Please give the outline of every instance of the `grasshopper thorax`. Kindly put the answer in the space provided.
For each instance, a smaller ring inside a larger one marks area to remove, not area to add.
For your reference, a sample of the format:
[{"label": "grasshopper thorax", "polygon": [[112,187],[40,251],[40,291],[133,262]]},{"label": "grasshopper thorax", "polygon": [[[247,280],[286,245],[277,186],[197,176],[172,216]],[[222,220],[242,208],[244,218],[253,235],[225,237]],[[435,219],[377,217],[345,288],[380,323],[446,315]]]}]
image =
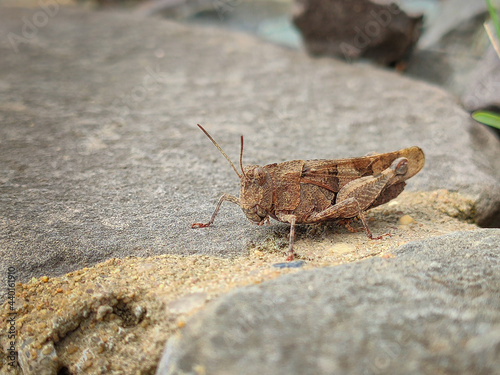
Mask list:
[{"label": "grasshopper thorax", "polygon": [[267,169],[264,167],[254,165],[243,167],[243,172],[240,181],[240,205],[244,213],[250,221],[262,225],[268,219],[271,212],[273,199],[272,194],[273,190],[272,181],[272,177]]}]

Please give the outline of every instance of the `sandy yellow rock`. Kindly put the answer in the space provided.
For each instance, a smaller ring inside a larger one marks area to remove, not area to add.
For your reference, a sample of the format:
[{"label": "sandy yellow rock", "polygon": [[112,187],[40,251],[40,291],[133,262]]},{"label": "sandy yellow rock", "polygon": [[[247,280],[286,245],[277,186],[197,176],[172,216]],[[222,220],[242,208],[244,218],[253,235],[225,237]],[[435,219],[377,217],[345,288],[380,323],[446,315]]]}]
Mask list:
[{"label": "sandy yellow rock", "polygon": [[408,225],[417,222],[409,215],[402,215],[404,216],[400,217],[399,222],[400,225]]},{"label": "sandy yellow rock", "polygon": [[357,249],[352,244],[346,243],[336,243],[331,246],[328,250],[330,252],[338,254],[345,254],[350,253],[355,251]]}]

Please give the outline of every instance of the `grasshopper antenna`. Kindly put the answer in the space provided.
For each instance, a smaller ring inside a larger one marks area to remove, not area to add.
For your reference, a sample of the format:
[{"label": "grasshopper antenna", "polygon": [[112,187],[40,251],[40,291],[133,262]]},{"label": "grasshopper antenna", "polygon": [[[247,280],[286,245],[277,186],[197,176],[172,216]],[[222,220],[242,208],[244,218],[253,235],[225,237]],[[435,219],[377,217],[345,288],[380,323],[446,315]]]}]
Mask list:
[{"label": "grasshopper antenna", "polygon": [[[222,154],[228,161],[240,179],[241,179],[241,175],[237,170],[235,166],[227,155],[204,128],[199,124],[197,124],[198,126],[205,134],[211,141]],[[240,165],[241,163],[242,156],[243,142],[243,136],[242,138],[242,147],[240,155]],[[243,173],[243,168],[242,171]]]},{"label": "grasshopper antenna", "polygon": [[242,173],[246,180],[247,179],[248,179],[246,175],[245,174],[243,167],[242,159],[243,153],[243,134],[241,137],[241,141],[240,158],[240,166]]}]

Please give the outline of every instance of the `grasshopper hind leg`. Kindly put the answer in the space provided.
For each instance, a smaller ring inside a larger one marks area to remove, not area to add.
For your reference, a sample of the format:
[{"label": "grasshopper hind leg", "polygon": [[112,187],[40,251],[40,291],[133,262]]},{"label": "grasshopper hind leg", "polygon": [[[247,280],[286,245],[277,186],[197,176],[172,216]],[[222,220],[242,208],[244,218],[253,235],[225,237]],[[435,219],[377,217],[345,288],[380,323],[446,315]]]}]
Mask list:
[{"label": "grasshopper hind leg", "polygon": [[[391,234],[385,234],[381,236],[374,237],[369,228],[364,212],[357,199],[352,197],[342,201],[342,202],[336,204],[321,212],[312,214],[309,218],[309,223],[312,223],[330,220],[341,220],[354,218],[356,216],[360,218],[366,234],[368,238],[376,240],[381,239],[385,236]],[[349,229],[350,225],[347,225],[348,230],[359,231],[355,228]]]},{"label": "grasshopper hind leg", "polygon": [[386,233],[376,237],[373,236],[368,226],[368,224],[364,213],[361,209],[358,214],[358,216],[361,220],[363,224],[367,237],[373,240],[379,240],[383,238],[385,236],[391,236],[391,234],[390,233]]},{"label": "grasshopper hind leg", "polygon": [[295,231],[296,217],[292,215],[289,216],[291,216],[290,221],[290,227],[289,244],[289,248],[288,255],[286,260],[291,262],[294,258],[294,253],[293,246],[295,238]]}]

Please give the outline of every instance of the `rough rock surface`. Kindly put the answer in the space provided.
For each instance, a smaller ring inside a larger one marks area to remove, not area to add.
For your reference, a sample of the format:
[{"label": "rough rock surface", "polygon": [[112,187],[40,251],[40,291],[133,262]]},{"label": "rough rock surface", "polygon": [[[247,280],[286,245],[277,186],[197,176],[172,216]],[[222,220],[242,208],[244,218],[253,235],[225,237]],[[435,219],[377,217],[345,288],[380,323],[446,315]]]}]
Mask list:
[{"label": "rough rock surface", "polygon": [[[186,318],[218,296],[237,286],[259,283],[290,272],[311,280],[329,279],[320,287],[364,283],[365,287],[344,290],[347,304],[380,287],[376,280],[386,281],[386,292],[375,295],[378,299],[391,296],[404,315],[389,311],[393,323],[353,338],[343,336],[354,346],[358,340],[384,330],[379,348],[366,341],[365,349],[380,351],[370,368],[392,368],[393,342],[404,345],[407,341],[390,341],[404,322],[415,317],[404,304],[412,295],[397,295],[398,288],[420,292],[424,302],[435,297],[446,299],[434,317],[445,319],[462,306],[466,309],[448,329],[463,333],[465,352],[478,354],[459,359],[456,368],[480,358],[488,374],[492,347],[497,359],[498,301],[487,296],[498,281],[498,252],[482,253],[474,247],[480,236],[484,248],[498,241],[498,231],[477,230],[470,220],[491,225],[498,223],[500,157],[496,138],[470,120],[449,95],[436,88],[370,67],[312,58],[244,36],[123,14],[65,8],[47,0],[27,9],[0,9],[0,268],[5,276],[8,266],[16,269],[15,306],[16,349],[21,367],[5,370],[9,348],[6,330],[0,331],[0,374],[93,374],[154,373],[166,339],[186,324]],[[238,207],[224,207],[213,229],[191,230],[189,223],[208,219],[221,192],[237,193],[238,182],[229,166],[194,124],[204,123],[228,154],[237,161],[240,134],[246,135],[245,162],[261,164],[298,158],[330,158],[362,155],[372,151],[388,151],[415,144],[426,150],[427,165],[399,198],[368,213],[372,232],[393,234],[380,242],[329,224],[297,228],[297,249],[302,268],[282,268],[287,241],[287,225],[276,224],[258,229],[247,223]],[[429,318],[416,341],[433,344],[434,353],[425,364],[454,357],[449,352],[457,337]],[[459,230],[472,230],[426,244],[401,246],[413,241]],[[461,293],[482,308],[483,320],[459,298]],[[318,270],[314,268],[353,262],[372,257],[376,259],[334,269]],[[0,312],[0,326],[7,326],[8,300]],[[402,279],[400,287],[391,281],[404,274],[417,276]],[[407,355],[427,354],[423,345]],[[297,331],[291,349],[302,343]],[[456,251],[437,250],[448,243]],[[442,340],[435,340],[434,331],[444,333]],[[298,287],[305,300],[312,294]],[[370,301],[361,301],[359,309],[365,309]],[[408,343],[414,342],[410,325]],[[88,267],[107,258],[117,258]],[[419,323],[428,316],[414,318]]]},{"label": "rough rock surface", "polygon": [[475,110],[489,108],[495,108],[496,112],[500,111],[500,58],[492,46],[483,57],[472,74],[469,82],[469,86],[461,99],[467,109],[472,111]]},{"label": "rough rock surface", "polygon": [[[89,269],[84,269],[69,273],[59,278],[44,277],[16,287],[15,310],[15,332],[19,366],[15,367],[8,366],[6,359],[10,342],[4,329],[0,334],[0,374],[44,375],[69,374],[154,374],[165,342],[176,329],[184,324],[187,315],[200,308],[216,293],[224,292],[230,286],[260,281],[267,274],[268,278],[288,271],[279,272],[269,267],[235,281],[229,277],[226,281],[221,280],[220,275],[228,272],[236,265],[228,260],[204,256],[160,256],[155,258],[127,259],[114,259]],[[4,328],[9,317],[2,311],[0,321]]]},{"label": "rough rock surface", "polygon": [[465,217],[486,225],[498,225],[500,194],[499,174],[500,154],[498,142],[487,130],[471,121],[450,96],[434,87],[365,65],[350,65],[337,61],[310,58],[302,54],[267,44],[245,35],[207,28],[189,27],[157,19],[144,19],[121,13],[93,12],[59,6],[50,10],[39,7],[24,9],[3,8],[0,14],[0,216],[1,269],[17,268],[21,282],[44,275],[59,275],[115,257],[157,255],[166,253],[235,255],[245,253],[249,246],[275,239],[277,230],[286,239],[287,225],[277,224],[261,228],[250,225],[236,206],[224,206],[213,228],[193,230],[189,224],[208,219],[219,196],[224,192],[238,194],[238,182],[232,169],[195,124],[204,124],[231,158],[238,159],[240,133],[246,136],[244,163],[263,164],[293,159],[332,158],[363,155],[372,151],[385,152],[416,144],[424,149],[427,159],[424,170],[409,181],[407,190],[432,190],[441,188],[457,191],[472,202]]},{"label": "rough rock surface", "polygon": [[239,289],[210,304],[206,309],[190,320],[180,334],[170,339],[157,374],[205,373],[210,374],[305,374],[350,374],[405,373],[418,374],[441,373],[468,373],[497,374],[500,363],[500,229],[460,232],[404,245],[396,250],[394,258],[376,259],[285,276],[263,284]]},{"label": "rough rock surface", "polygon": [[[365,235],[327,226],[312,226],[308,232],[298,231],[296,246],[300,259],[296,262],[284,262],[287,233],[259,244],[245,255],[227,259],[213,256],[193,255],[189,256],[169,255],[139,258],[114,259],[58,277],[43,276],[14,286],[15,295],[7,300],[0,310],[0,325],[10,330],[0,330],[0,373],[34,375],[61,373],[75,375],[141,373],[146,375],[154,373],[168,338],[185,324],[187,318],[209,301],[239,286],[256,284],[288,273],[353,262],[373,257],[393,257],[393,251],[405,243],[459,230],[477,230],[476,226],[450,216],[467,215],[472,202],[463,200],[456,194],[444,191],[429,193],[404,193],[389,205],[381,206],[373,210],[376,221],[371,221],[372,230],[379,232],[390,228],[391,236],[382,241],[369,241]],[[12,354],[18,353],[19,366],[11,367],[6,359]],[[7,337],[14,333],[17,339],[13,345]],[[21,270],[11,270],[15,277]],[[14,310],[16,314],[13,323],[11,314]],[[301,265],[290,269],[289,264]],[[398,221],[398,227],[390,227]]]},{"label": "rough rock surface", "polygon": [[[464,24],[468,23],[473,19],[486,13],[487,13],[487,5],[485,1],[453,0],[441,0],[438,9],[438,13],[434,18],[433,22],[426,29],[419,41],[418,47],[424,49],[429,49],[437,47],[446,36]],[[498,0],[493,0],[494,2]]]},{"label": "rough rock surface", "polygon": [[297,0],[293,19],[294,23],[302,34],[306,48],[312,55],[328,55],[340,57],[349,61],[363,57],[377,62],[383,65],[393,65],[403,60],[407,59],[411,50],[418,40],[422,23],[422,16],[411,17],[404,12],[393,2],[362,0]]},{"label": "rough rock surface", "polygon": [[[425,29],[413,54],[407,70],[407,75],[439,85],[460,99],[463,106],[469,111],[500,106],[500,96],[498,86],[500,75],[500,60],[491,46],[491,42],[484,28],[484,22],[489,20],[489,16],[486,1],[452,0],[442,0],[437,7],[438,12]],[[495,26],[489,21],[493,31]],[[500,2],[496,1],[497,9]]]}]

